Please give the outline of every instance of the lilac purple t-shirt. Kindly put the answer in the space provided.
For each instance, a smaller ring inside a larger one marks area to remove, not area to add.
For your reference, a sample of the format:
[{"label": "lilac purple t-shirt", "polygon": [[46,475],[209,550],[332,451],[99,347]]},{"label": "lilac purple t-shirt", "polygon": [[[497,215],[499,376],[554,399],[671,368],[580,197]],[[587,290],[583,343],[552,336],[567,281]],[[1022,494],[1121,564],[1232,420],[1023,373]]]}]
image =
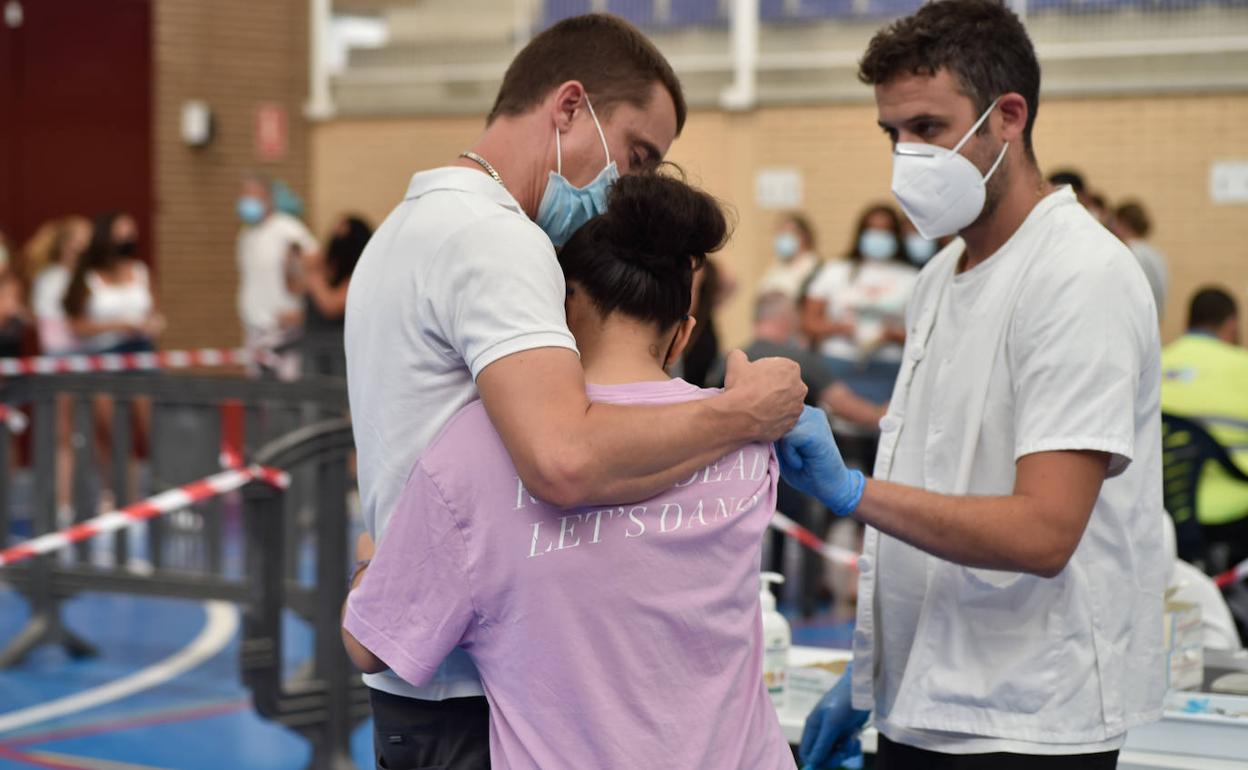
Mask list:
[{"label": "lilac purple t-shirt", "polygon": [[[461,645],[479,668],[491,713],[491,753],[494,770],[550,768],[713,768],[717,770],[793,770],[794,763],[763,681],[759,577],[762,539],[774,510],[778,469],[771,447],[754,443],[732,452],[656,498],[633,505],[559,510],[529,496],[479,401],[457,413],[418,461],[396,506],[389,528],[361,585],[350,596],[344,626],[405,680],[418,685],[428,680],[448,652]],[[592,401],[645,404],[682,402],[714,395],[680,380],[589,387]]]}]

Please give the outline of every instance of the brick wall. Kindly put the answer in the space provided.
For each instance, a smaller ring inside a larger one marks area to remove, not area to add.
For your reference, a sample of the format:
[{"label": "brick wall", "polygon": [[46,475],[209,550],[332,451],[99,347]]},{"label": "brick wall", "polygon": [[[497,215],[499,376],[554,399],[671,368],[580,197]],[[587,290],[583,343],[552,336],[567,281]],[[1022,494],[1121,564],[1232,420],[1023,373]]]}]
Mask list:
[{"label": "brick wall", "polygon": [[[239,225],[233,210],[241,176],[251,168],[285,179],[299,195],[308,198],[308,129],[301,110],[307,94],[307,0],[156,0],[154,4],[154,95],[155,177],[154,188],[159,300],[170,324],[162,343],[165,347],[234,345],[242,338],[234,303],[237,284],[234,243]],[[260,104],[278,104],[286,110],[289,135],[287,154],[279,161],[259,162],[254,145],[256,110]],[[215,140],[205,148],[189,148],[180,139],[180,114],[184,100],[200,99],[209,103],[215,118]]]},{"label": "brick wall", "polygon": [[[1113,200],[1138,196],[1156,220],[1154,241],[1169,257],[1172,288],[1162,332],[1167,340],[1181,332],[1191,292],[1208,281],[1225,284],[1248,308],[1248,207],[1211,204],[1208,189],[1209,164],[1216,159],[1245,158],[1242,126],[1248,123],[1248,94],[1043,100],[1036,129],[1036,151],[1044,168],[1072,165],[1083,170],[1090,184]],[[817,229],[825,257],[845,253],[859,210],[872,201],[889,199],[891,160],[886,139],[875,124],[875,107],[866,104],[764,109],[742,115],[703,110],[693,113],[670,155],[697,181],[734,207],[738,221],[734,239],[723,258],[738,278],[741,289],[721,314],[722,336],[728,344],[740,344],[748,335],[752,287],[768,265],[774,215],[754,205],[754,171],[763,166],[794,166],[803,171],[806,206]],[[313,214],[319,223],[348,207],[380,220],[399,201],[412,171],[446,163],[469,144],[483,126],[480,118],[417,118],[336,121],[315,126],[312,136]]]}]

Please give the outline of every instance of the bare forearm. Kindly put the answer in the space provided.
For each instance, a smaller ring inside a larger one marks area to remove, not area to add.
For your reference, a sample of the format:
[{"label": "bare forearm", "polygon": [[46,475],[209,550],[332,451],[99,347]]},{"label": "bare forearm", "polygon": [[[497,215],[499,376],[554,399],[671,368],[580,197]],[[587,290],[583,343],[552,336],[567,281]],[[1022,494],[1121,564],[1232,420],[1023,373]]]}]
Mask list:
[{"label": "bare forearm", "polygon": [[[734,410],[730,393],[710,399],[658,407],[631,407],[602,403],[591,403],[579,425],[572,427],[565,451],[585,459],[572,500],[558,501],[565,505],[631,502],[649,498],[690,477],[693,473],[752,439],[757,427],[740,411]],[[638,419],[638,409],[647,409],[646,419]]]},{"label": "bare forearm", "polygon": [[885,481],[869,480],[855,518],[913,546],[948,561],[972,567],[1031,573],[1050,578],[1061,570],[1070,556],[1068,545],[1071,533],[1059,530],[1053,518],[1040,515],[1039,504],[1027,496],[959,496],[945,495]]},{"label": "bare forearm", "polygon": [[624,503],[652,497],[736,447],[753,440],[775,441],[792,427],[800,413],[805,392],[796,363],[782,359],[763,359],[751,364],[739,350],[729,353],[725,393],[709,398],[676,404],[638,406],[592,403],[586,394],[583,371],[573,352],[557,348],[541,348],[510,355],[486,367],[476,379],[482,401],[529,492],[561,508],[596,503]]},{"label": "bare forearm", "polygon": [[341,632],[344,646],[350,659],[354,665],[364,673],[372,674],[379,673],[388,669],[386,664],[354,638],[350,632],[343,628]]},{"label": "bare forearm", "polygon": [[822,396],[823,403],[838,417],[860,425],[877,425],[882,418],[886,410],[884,405],[877,404],[859,396],[842,383],[837,383],[826,388]]},{"label": "bare forearm", "polygon": [[136,330],[133,324],[122,322],[99,322],[82,319],[71,319],[70,324],[71,332],[80,337],[88,337],[101,334],[117,332],[130,334]]},{"label": "bare forearm", "polygon": [[[385,670],[389,667],[355,638],[345,627],[345,622],[349,600],[349,592],[348,599],[344,600],[340,616],[341,637],[346,651],[350,659],[357,668],[366,673],[378,673]],[[362,580],[364,573],[364,568],[357,570],[350,584],[349,591],[355,589]],[[371,548],[371,538],[369,542]]]},{"label": "bare forearm", "polygon": [[806,321],[804,329],[808,336],[821,340],[831,337],[848,337],[854,334],[854,324],[841,321],[832,321],[824,319],[815,319]]},{"label": "bare forearm", "polygon": [[321,272],[309,275],[307,282],[307,291],[310,298],[320,313],[328,318],[340,318],[344,315],[348,283],[344,281],[339,287],[330,286]]}]

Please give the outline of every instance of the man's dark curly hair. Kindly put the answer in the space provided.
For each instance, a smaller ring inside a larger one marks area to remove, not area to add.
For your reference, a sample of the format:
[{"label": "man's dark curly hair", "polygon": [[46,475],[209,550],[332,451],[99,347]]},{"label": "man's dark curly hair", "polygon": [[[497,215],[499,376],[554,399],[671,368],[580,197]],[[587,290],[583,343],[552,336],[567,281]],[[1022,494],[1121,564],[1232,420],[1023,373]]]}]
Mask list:
[{"label": "man's dark curly hair", "polygon": [[902,75],[935,75],[940,69],[947,69],[981,114],[1001,95],[1013,92],[1025,97],[1029,112],[1024,131],[1024,145],[1028,155],[1034,158],[1031,135],[1038,110],[1040,70],[1032,43],[1020,19],[998,0],[939,0],[924,4],[914,15],[900,19],[878,32],[871,40],[859,68],[859,80],[868,85],[884,84]]}]

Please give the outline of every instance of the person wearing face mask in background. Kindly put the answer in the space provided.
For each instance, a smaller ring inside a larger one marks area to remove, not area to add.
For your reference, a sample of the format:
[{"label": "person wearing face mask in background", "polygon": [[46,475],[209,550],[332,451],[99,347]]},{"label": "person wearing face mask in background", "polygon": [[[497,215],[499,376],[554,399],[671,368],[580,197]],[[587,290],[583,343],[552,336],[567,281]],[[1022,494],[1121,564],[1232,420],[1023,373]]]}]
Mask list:
[{"label": "person wearing face mask in background", "polygon": [[874,204],[861,214],[846,259],[823,264],[810,280],[802,308],[803,331],[828,360],[835,373],[860,396],[876,402],[887,402],[900,367],[901,346],[905,339],[904,312],[912,291],[917,271],[903,252],[901,217],[890,204]]},{"label": "person wearing face mask in background", "polygon": [[882,430],[873,479],[845,467],[822,415],[806,415],[778,449],[785,480],[865,524],[852,669],[808,717],[802,748],[805,763],[822,769],[853,753],[857,733],[871,711],[880,734],[875,768],[1114,768],[1128,729],[1160,718],[1166,683],[1162,609],[1169,560],[1164,547],[1159,393],[1161,384],[1159,333],[1149,287],[1129,250],[1080,205],[1070,188],[1053,189],[1039,172],[1031,137],[1039,101],[1040,71],[1030,39],[1019,17],[995,0],[947,0],[928,4],[876,34],[860,64],[860,79],[874,88],[879,122],[893,142],[893,192],[920,233],[929,239],[959,234],[921,273],[908,314],[905,360]]},{"label": "person wearing face mask in background", "polygon": [[[797,421],[805,394],[796,363],[771,359],[750,363],[738,351],[730,356],[725,393],[703,400],[663,405],[590,404],[578,352],[565,317],[567,287],[555,253],[584,223],[606,210],[606,192],[616,177],[653,172],[682,128],[687,111],[680,83],[657,48],[637,29],[619,17],[594,14],[564,19],[533,38],[509,65],[482,135],[449,165],[414,174],[404,199],[377,229],[360,259],[348,289],[345,332],[348,389],[357,451],[361,507],[367,531],[356,550],[365,576],[372,541],[383,543],[391,514],[416,459],[457,411],[479,398],[528,494],[559,507],[646,499],[680,482],[725,453],[752,441],[774,441]],[[378,766],[396,770],[435,766],[456,770],[488,767],[488,713],[479,676],[466,652],[456,649],[416,688],[389,671],[369,676]]]},{"label": "person wearing face mask in background", "polygon": [[[155,352],[155,343],[166,324],[156,305],[146,264],[138,258],[140,233],[133,217],[125,213],[109,212],[95,218],[89,244],[74,268],[63,302],[70,329],[84,352],[100,354]],[[108,396],[96,396],[92,402],[96,427],[97,453],[102,479],[111,479],[113,403]],[[150,399],[140,398],[134,400],[135,434],[140,444],[146,441],[151,412]],[[132,487],[125,496],[130,499],[135,498],[137,468],[131,465],[129,482]],[[100,508],[112,509],[112,501],[106,493],[100,500]]]},{"label": "person wearing face mask in background", "polygon": [[902,216],[903,244],[905,256],[914,267],[922,269],[942,247],[952,240],[948,238],[938,240],[928,239],[922,236],[909,218]]},{"label": "person wearing face mask in background", "polygon": [[164,317],[157,311],[146,264],[137,258],[139,233],[134,218],[125,213],[111,212],[95,218],[90,243],[74,268],[63,301],[70,328],[84,351],[97,354],[150,352],[155,350],[155,341],[165,326]]},{"label": "person wearing face mask in background", "polygon": [[[296,337],[302,322],[302,299],[300,291],[300,265],[304,256],[319,250],[316,238],[300,220],[275,206],[272,181],[260,175],[248,175],[242,182],[235,210],[242,224],[237,240],[236,259],[240,276],[237,303],[246,348],[273,352]],[[278,376],[293,378],[297,364],[295,355],[288,354],[275,358]],[[254,375],[263,368],[253,364],[248,368]]]},{"label": "person wearing face mask in background", "polygon": [[801,297],[802,290],[820,263],[819,257],[815,250],[815,237],[813,229],[807,217],[800,212],[790,212],[778,220],[772,244],[775,260],[759,282],[756,294],[761,295],[776,292],[783,294],[796,302]]}]

